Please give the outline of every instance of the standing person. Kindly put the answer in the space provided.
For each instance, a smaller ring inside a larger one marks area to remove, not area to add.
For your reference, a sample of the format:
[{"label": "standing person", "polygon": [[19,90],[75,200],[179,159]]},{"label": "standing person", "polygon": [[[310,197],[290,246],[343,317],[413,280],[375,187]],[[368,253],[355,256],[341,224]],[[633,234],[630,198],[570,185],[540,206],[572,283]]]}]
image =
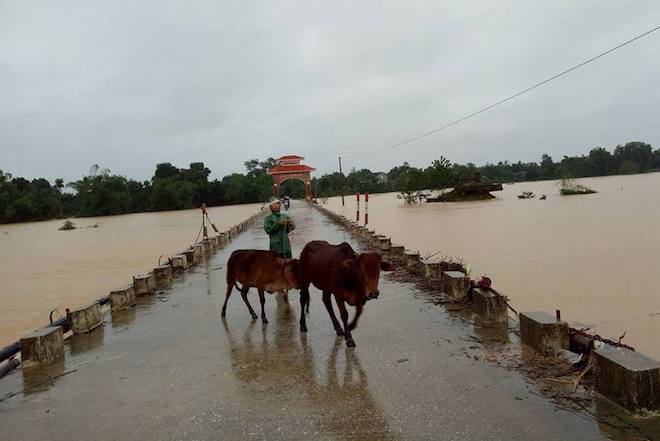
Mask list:
[{"label": "standing person", "polygon": [[281,207],[281,202],[272,196],[269,200],[269,204],[271,212],[264,220],[264,230],[269,235],[270,241],[270,250],[275,252],[282,257],[289,259],[292,258],[291,246],[288,233],[295,229],[295,225],[288,215],[280,213]]}]

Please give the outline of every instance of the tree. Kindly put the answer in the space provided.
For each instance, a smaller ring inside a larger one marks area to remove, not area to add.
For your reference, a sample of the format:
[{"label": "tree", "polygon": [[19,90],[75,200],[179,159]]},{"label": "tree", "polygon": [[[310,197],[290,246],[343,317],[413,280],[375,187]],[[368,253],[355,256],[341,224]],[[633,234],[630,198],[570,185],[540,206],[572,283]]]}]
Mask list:
[{"label": "tree", "polygon": [[548,180],[550,179],[554,179],[558,177],[558,172],[557,167],[550,155],[544,153],[541,158],[540,166],[538,171],[540,179]]}]

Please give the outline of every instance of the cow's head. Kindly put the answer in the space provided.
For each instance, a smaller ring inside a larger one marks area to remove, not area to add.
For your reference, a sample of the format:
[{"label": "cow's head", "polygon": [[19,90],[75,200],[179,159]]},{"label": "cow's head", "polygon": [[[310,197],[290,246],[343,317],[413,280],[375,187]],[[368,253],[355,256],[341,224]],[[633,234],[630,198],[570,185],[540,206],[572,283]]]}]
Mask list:
[{"label": "cow's head", "polygon": [[298,259],[292,259],[288,261],[281,259],[282,264],[284,265],[284,269],[283,273],[287,283],[294,289],[298,289],[302,281],[303,276],[302,271],[302,265]]},{"label": "cow's head", "polygon": [[373,252],[361,253],[356,260],[356,264],[363,276],[366,294],[368,299],[376,299],[379,295],[379,281],[380,271],[391,271],[393,268],[389,262],[383,261],[381,255]]},{"label": "cow's head", "polygon": [[342,261],[339,279],[340,283],[339,290],[341,290],[340,294],[351,306],[364,305],[369,298],[365,286],[365,280],[355,258],[349,258]]}]

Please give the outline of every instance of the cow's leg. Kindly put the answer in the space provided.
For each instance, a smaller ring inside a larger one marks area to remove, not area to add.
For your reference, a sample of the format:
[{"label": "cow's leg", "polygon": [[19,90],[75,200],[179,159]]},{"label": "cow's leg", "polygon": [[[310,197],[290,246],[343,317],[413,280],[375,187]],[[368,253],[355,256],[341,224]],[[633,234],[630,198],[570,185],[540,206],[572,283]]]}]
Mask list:
[{"label": "cow's leg", "polygon": [[249,287],[244,286],[241,290],[241,295],[253,319],[257,319],[258,317],[257,315],[251,306],[248,300],[247,296],[248,290],[249,292]]},{"label": "cow's leg", "polygon": [[226,298],[223,305],[221,313],[221,317],[225,318],[226,314],[226,309],[228,301],[234,287],[234,283],[228,283],[226,295]]},{"label": "cow's leg", "polygon": [[261,308],[261,315],[262,323],[267,324],[268,322],[267,318],[266,317],[264,308],[265,302],[265,297],[264,292],[262,289],[258,289],[259,297]]},{"label": "cow's leg", "polygon": [[357,328],[357,326],[358,320],[363,310],[363,306],[358,304],[357,306],[356,304],[356,313],[353,320],[351,322],[348,329],[352,331],[353,330]]},{"label": "cow's leg", "polygon": [[345,332],[345,338],[347,347],[355,347],[355,343],[352,337],[350,330],[348,326],[348,312],[346,308],[345,303],[343,299],[339,300],[335,294],[335,299],[340,312],[340,316],[341,316]]},{"label": "cow's leg", "polygon": [[303,287],[302,286],[300,290],[300,302],[301,310],[300,315],[301,313],[300,322],[300,332],[307,332],[306,319],[305,315],[308,308],[309,302],[309,286]]},{"label": "cow's leg", "polygon": [[322,298],[324,304],[328,312],[333,324],[333,326],[338,336],[344,335],[344,331],[338,321],[335,315],[332,304],[331,293],[328,291],[323,291]]}]

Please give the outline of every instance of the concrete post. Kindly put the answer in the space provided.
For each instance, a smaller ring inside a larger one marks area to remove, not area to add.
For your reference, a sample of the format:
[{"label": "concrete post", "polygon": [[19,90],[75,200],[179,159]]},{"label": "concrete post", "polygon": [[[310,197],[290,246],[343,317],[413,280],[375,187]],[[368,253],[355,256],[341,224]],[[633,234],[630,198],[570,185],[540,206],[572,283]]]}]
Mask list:
[{"label": "concrete post", "polygon": [[111,310],[116,310],[127,309],[135,305],[136,302],[135,297],[135,293],[133,285],[129,285],[122,288],[118,288],[110,292],[110,300]]},{"label": "concrete post", "polygon": [[405,247],[401,245],[391,245],[390,250],[390,257],[392,260],[399,261],[403,261],[405,257]]},{"label": "concrete post", "polygon": [[405,262],[407,270],[412,273],[416,274],[419,270],[419,266],[421,262],[420,254],[418,252],[408,251],[404,251],[405,258]]},{"label": "concrete post", "polygon": [[424,262],[424,275],[425,279],[432,280],[440,280],[442,275],[441,264],[438,262]]},{"label": "concrete post", "polygon": [[97,301],[93,303],[85,306],[83,306],[69,312],[68,315],[68,319],[71,331],[75,334],[79,334],[88,333],[102,324],[101,304]]},{"label": "concrete post", "polygon": [[197,262],[195,260],[194,253],[192,249],[189,249],[184,251],[180,254],[183,254],[186,258],[187,265],[186,268],[192,266],[196,265]]},{"label": "concrete post", "polygon": [[594,349],[595,373],[595,390],[633,413],[646,413],[660,411],[660,363],[643,355],[625,348],[607,345]]},{"label": "concrete post", "polygon": [[380,251],[385,253],[390,251],[391,246],[391,239],[386,237],[380,237],[378,246]]},{"label": "concrete post", "polygon": [[28,335],[20,339],[21,355],[21,361],[24,368],[28,368],[37,366],[50,364],[63,356],[64,352],[63,331],[61,326],[49,327],[39,329]]},{"label": "concrete post", "polygon": [[507,306],[508,297],[499,295],[491,290],[480,288],[474,288],[472,291],[472,308],[474,313],[485,323],[508,323]]},{"label": "concrete post", "polygon": [[562,349],[569,349],[569,341],[568,324],[565,322],[557,321],[556,317],[542,311],[535,311],[533,312],[521,312],[519,315],[520,334],[521,342],[541,354],[547,356],[554,356]]},{"label": "concrete post", "polygon": [[173,276],[177,276],[181,274],[187,267],[187,258],[185,254],[177,254],[171,258],[171,263]]},{"label": "concrete post", "polygon": [[153,273],[149,273],[145,275],[134,276],[134,286],[135,294],[138,295],[153,294],[156,289],[156,282]]},{"label": "concrete post", "polygon": [[457,271],[443,271],[441,276],[443,284],[443,291],[448,297],[455,301],[461,301],[466,298],[470,287],[470,280],[463,272]]},{"label": "concrete post", "polygon": [[172,280],[172,267],[169,265],[162,265],[154,268],[153,272],[155,280],[156,289],[163,289],[167,287],[171,284]]},{"label": "concrete post", "polygon": [[198,243],[199,244],[195,244],[192,246],[193,254],[193,263],[196,264],[203,261],[204,250],[203,249],[202,245]]}]

